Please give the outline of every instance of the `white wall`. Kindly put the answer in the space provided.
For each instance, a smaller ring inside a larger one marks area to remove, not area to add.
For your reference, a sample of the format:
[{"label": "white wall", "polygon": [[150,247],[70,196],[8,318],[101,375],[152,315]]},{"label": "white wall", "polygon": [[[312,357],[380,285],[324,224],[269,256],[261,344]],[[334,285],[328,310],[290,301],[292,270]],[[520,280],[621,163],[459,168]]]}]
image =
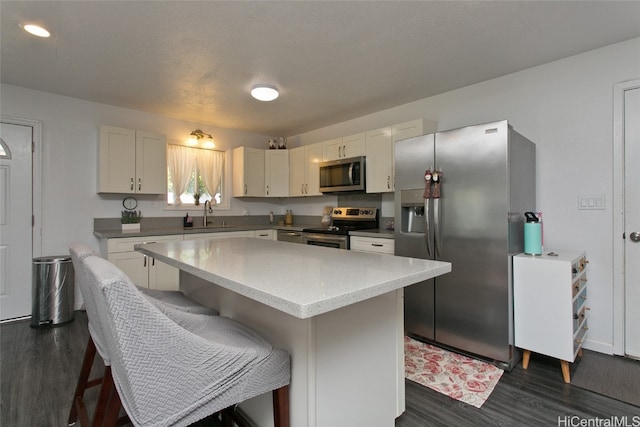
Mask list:
[{"label": "white wall", "polygon": [[[537,196],[538,210],[544,213],[545,248],[586,250],[589,260],[589,296],[590,302],[589,341],[585,347],[611,354],[613,338],[613,237],[612,233],[613,159],[613,84],[640,77],[640,38],[624,42],[467,87],[289,138],[291,145],[303,145],[422,117],[438,121],[438,131],[503,119],[508,119],[515,129],[536,143],[537,157]],[[578,195],[606,195],[606,210],[578,210]]]},{"label": "white wall", "polygon": [[[589,278],[591,306],[590,335],[587,347],[611,353],[613,320],[612,209],[612,92],[614,83],[640,77],[640,42],[639,38],[373,114],[289,138],[290,148],[423,117],[437,121],[440,130],[507,118],[516,129],[537,144],[537,208],[545,214],[545,248],[587,250],[590,259]],[[108,106],[3,84],[0,88],[0,111],[2,115],[38,120],[43,122],[42,160],[43,255],[65,253],[70,241],[91,242],[94,217],[119,217],[122,196],[96,195],[97,131],[100,124],[155,131],[166,134],[169,141],[180,141],[195,127],[212,134],[219,148],[228,148],[243,145],[264,147],[269,137],[175,120],[141,112]],[[319,214],[324,204],[335,204],[335,199],[319,198],[278,200],[272,202],[232,200],[230,215],[241,215],[245,206],[251,214],[282,213],[288,206],[303,215]],[[145,216],[176,216],[176,212],[165,211],[162,197],[139,197],[139,206]],[[580,212],[577,208],[577,195],[606,195],[606,210]],[[382,216],[393,216],[392,199],[386,194],[383,199]]]},{"label": "white wall", "polygon": [[[169,142],[183,142],[193,129],[199,128],[213,135],[217,147],[224,150],[242,145],[266,148],[269,136],[218,128],[206,125],[171,119],[151,114],[76,99],[10,85],[2,84],[0,88],[0,115],[42,121],[42,255],[66,253],[69,243],[76,241],[88,244],[98,249],[98,241],[93,236],[93,218],[118,218],[122,209],[122,195],[97,195],[97,155],[98,127],[102,124],[150,131],[165,134]],[[320,216],[327,199],[336,199],[325,197],[315,197],[305,201],[278,199],[232,199],[230,210],[220,211],[221,215],[243,215],[245,207],[250,215],[265,215],[272,211],[277,214],[284,214],[287,208],[292,208],[295,214]],[[164,196],[138,195],[139,207],[145,217],[183,216],[185,211],[165,210]],[[189,213],[194,216],[202,216],[200,209]]]}]

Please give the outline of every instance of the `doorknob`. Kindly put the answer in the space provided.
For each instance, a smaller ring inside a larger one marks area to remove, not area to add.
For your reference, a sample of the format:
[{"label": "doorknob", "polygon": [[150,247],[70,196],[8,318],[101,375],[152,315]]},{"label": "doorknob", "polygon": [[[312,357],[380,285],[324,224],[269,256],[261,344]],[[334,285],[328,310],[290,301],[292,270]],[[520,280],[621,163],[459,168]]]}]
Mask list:
[{"label": "doorknob", "polygon": [[631,241],[636,242],[640,242],[640,232],[632,232],[630,235],[630,237]]}]

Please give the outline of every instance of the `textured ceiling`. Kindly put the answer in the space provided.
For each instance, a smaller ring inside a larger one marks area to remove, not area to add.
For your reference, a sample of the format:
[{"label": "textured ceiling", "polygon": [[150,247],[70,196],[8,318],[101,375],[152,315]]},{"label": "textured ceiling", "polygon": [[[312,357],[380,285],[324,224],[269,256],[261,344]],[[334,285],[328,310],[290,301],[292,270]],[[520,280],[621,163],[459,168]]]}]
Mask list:
[{"label": "textured ceiling", "polygon": [[[401,1],[243,2],[187,1],[4,1],[0,1],[0,74],[1,82],[96,102],[145,111],[192,122],[271,135],[292,135],[343,121],[621,41],[640,36],[640,2],[592,1]],[[282,91],[279,99],[270,103],[255,101],[248,94],[254,83],[272,83]],[[31,22],[43,24],[53,33],[51,39],[39,39],[25,33],[19,25]]]}]

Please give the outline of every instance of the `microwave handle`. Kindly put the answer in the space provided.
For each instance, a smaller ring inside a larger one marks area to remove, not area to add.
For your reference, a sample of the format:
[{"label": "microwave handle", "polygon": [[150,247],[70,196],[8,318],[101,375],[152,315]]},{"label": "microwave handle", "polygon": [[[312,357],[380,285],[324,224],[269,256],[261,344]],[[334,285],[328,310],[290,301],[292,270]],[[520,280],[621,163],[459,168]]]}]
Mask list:
[{"label": "microwave handle", "polygon": [[355,162],[351,162],[349,166],[349,173],[348,171],[349,179],[349,184],[352,185],[354,184],[354,180],[353,175]]}]

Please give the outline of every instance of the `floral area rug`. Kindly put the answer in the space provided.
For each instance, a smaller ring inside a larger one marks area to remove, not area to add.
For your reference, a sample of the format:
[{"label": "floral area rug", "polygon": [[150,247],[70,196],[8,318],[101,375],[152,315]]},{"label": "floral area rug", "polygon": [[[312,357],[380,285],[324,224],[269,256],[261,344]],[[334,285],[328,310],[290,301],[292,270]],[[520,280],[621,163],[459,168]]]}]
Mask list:
[{"label": "floral area rug", "polygon": [[405,336],[405,377],[410,380],[455,399],[480,408],[490,395],[504,371],[493,365],[442,349],[432,345],[420,342]]}]

